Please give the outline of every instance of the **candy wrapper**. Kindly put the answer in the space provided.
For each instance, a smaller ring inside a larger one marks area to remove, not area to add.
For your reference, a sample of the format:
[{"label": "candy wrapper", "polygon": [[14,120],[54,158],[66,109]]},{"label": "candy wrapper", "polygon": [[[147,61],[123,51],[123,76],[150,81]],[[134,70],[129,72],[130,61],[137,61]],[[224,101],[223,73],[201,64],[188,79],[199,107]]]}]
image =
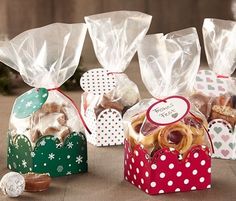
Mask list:
[{"label": "candy wrapper", "polygon": [[81,110],[85,120],[92,134],[87,133],[87,141],[97,146],[119,145],[124,143],[124,134],[122,120],[122,116],[125,111],[139,101],[140,97],[138,89],[135,83],[130,80],[123,72],[127,67],[135,53],[137,49],[137,46],[143,38],[148,30],[151,20],[151,16],[143,13],[130,11],[120,11],[116,12],[111,12],[85,17],[85,19],[95,52],[97,58],[103,68],[99,68],[90,70],[83,75],[81,79],[81,86],[85,92],[83,93]]},{"label": "candy wrapper", "polygon": [[78,173],[87,171],[87,149],[86,140],[82,123],[78,111],[74,102],[58,88],[73,75],[78,65],[86,33],[86,28],[85,24],[65,24],[57,23],[43,27],[26,31],[11,40],[1,44],[0,49],[0,60],[20,73],[25,83],[34,88],[18,97],[15,102],[11,114],[8,135],[9,140],[7,158],[8,168],[21,173],[33,172],[42,173],[47,173],[51,176],[60,176]]},{"label": "candy wrapper", "polygon": [[236,22],[216,19],[205,19],[203,26],[203,36],[206,55],[210,70],[200,70],[196,78],[195,87],[195,93],[191,99],[200,110],[207,117],[209,124],[209,128],[208,130],[211,136],[214,146],[215,152],[212,157],[227,159],[236,159],[236,131],[235,127],[236,121],[236,79],[231,76],[235,70],[236,66],[236,37],[235,39],[236,31]]},{"label": "candy wrapper", "polygon": [[192,91],[194,81],[200,61],[200,48],[198,36],[195,28],[190,28],[170,33],[164,36],[163,34],[147,35],[141,43],[138,49],[138,54],[142,79],[146,87],[154,98],[141,101],[131,108],[124,114],[125,130],[126,135],[125,144],[124,167],[124,175],[125,179],[147,193],[152,195],[173,192],[196,190],[210,188],[211,180],[211,161],[209,143],[209,137],[207,134],[207,121],[203,114],[189,101],[188,96]]}]

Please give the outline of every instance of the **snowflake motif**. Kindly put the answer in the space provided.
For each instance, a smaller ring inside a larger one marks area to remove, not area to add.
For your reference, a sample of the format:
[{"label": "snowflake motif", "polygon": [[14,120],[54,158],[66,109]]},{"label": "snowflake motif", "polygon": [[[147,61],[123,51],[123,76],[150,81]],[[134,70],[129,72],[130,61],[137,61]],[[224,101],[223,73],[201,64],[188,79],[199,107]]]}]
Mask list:
[{"label": "snowflake motif", "polygon": [[63,169],[63,166],[59,165],[57,168],[57,172],[59,172],[59,173],[63,171],[64,167]]},{"label": "snowflake motif", "polygon": [[40,143],[41,146],[44,146],[46,144],[45,140],[42,140]]},{"label": "snowflake motif", "polygon": [[80,164],[80,163],[84,162],[81,160],[84,158],[79,155],[79,157],[76,157],[76,163]]},{"label": "snowflake motif", "polygon": [[56,144],[56,148],[61,148],[62,146],[61,142],[60,144]]},{"label": "snowflake motif", "polygon": [[35,155],[35,153],[33,152],[31,152],[31,157],[34,157]]},{"label": "snowflake motif", "polygon": [[44,98],[47,96],[47,93],[46,93],[41,96]]},{"label": "snowflake motif", "polygon": [[52,160],[56,157],[53,157],[56,155],[54,153],[50,153],[48,156],[49,159]]},{"label": "snowflake motif", "polygon": [[15,145],[16,149],[19,149],[19,144],[18,143]]},{"label": "snowflake motif", "polygon": [[70,159],[71,156],[69,155],[67,155],[67,159]]},{"label": "snowflake motif", "polygon": [[10,154],[11,152],[11,150],[9,146],[8,151]]},{"label": "snowflake motif", "polygon": [[13,161],[13,166],[16,170],[17,166],[15,162],[14,163]]},{"label": "snowflake motif", "polygon": [[67,175],[71,175],[72,174],[71,171],[69,171],[65,174]]},{"label": "snowflake motif", "polygon": [[18,159],[18,155],[16,155],[17,160]]},{"label": "snowflake motif", "polygon": [[24,160],[22,160],[22,164],[25,169],[27,166],[27,162]]},{"label": "snowflake motif", "polygon": [[26,106],[26,108],[30,107],[31,106],[33,102],[32,101],[28,101],[30,102],[27,102],[25,106]]},{"label": "snowflake motif", "polygon": [[70,141],[67,145],[67,146],[70,150],[73,146],[73,143],[71,142]]}]

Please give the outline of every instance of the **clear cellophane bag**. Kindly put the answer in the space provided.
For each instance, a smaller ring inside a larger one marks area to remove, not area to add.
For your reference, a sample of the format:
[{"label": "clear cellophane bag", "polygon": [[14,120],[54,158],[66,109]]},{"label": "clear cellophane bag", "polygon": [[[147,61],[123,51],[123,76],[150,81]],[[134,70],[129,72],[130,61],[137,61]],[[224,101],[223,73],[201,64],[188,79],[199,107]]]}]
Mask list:
[{"label": "clear cellophane bag", "polygon": [[152,99],[146,99],[141,101],[127,111],[124,115],[126,139],[130,142],[131,146],[139,144],[151,155],[163,148],[172,148],[178,151],[182,156],[186,155],[191,148],[196,145],[208,145],[208,139],[206,130],[208,125],[205,117],[191,102],[187,101],[190,105],[189,111],[179,120],[169,124],[161,125],[153,123],[147,116],[150,106],[152,106],[158,102],[164,102],[168,103],[170,97],[180,96],[188,99],[192,92],[195,78],[200,64],[200,47],[197,32],[195,28],[186,29],[170,33],[166,35],[161,34],[147,35],[141,43],[138,49],[138,54],[142,79],[147,89],[153,97]]},{"label": "clear cellophane bag", "polygon": [[[114,12],[103,13],[85,17],[85,19],[93,45],[96,56],[101,66],[105,70],[101,72],[109,73],[116,81],[116,86],[111,91],[102,93],[100,95],[87,92],[83,93],[82,98],[82,109],[85,114],[88,107],[93,108],[96,118],[98,117],[100,113],[106,109],[115,109],[122,115],[129,108],[140,100],[140,96],[138,88],[136,84],[130,80],[124,72],[128,66],[136,51],[139,43],[143,38],[148,30],[151,20],[151,16],[140,12],[132,11],[118,11]],[[99,87],[99,93],[103,86],[110,84],[105,82]],[[88,85],[92,83],[87,83]]]},{"label": "clear cellophane bag", "polygon": [[73,132],[84,132],[83,126],[74,102],[62,92],[58,88],[72,76],[78,66],[81,53],[87,29],[85,23],[75,24],[70,24],[56,23],[47,26],[26,31],[17,36],[11,40],[1,43],[0,50],[0,60],[10,67],[19,72],[25,83],[34,88],[16,98],[10,118],[9,132],[13,137],[19,135],[25,135],[30,141],[33,147],[42,136],[53,135],[62,142]]},{"label": "clear cellophane bag", "polygon": [[204,46],[208,64],[210,70],[204,70],[199,73],[196,82],[195,93],[192,98],[196,105],[209,121],[216,119],[221,119],[224,121],[228,122],[230,127],[234,129],[236,122],[236,79],[232,76],[236,68],[236,40],[235,36],[236,32],[236,22],[227,20],[213,19],[205,19],[203,25],[202,31],[203,31]]}]

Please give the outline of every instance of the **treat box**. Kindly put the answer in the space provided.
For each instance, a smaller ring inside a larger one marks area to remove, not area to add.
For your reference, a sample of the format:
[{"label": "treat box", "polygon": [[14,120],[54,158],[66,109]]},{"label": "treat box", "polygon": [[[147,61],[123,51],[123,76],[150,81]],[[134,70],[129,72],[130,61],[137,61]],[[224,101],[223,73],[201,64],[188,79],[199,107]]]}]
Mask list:
[{"label": "treat box", "polygon": [[[214,149],[214,154],[212,154],[212,157],[216,158],[227,159],[236,159],[236,129],[231,126],[228,122],[222,119],[215,119],[209,122],[209,124],[208,131],[211,137],[213,143]],[[200,70],[197,75],[195,85],[195,90],[204,94],[207,96],[211,97],[223,95],[227,92],[227,84],[226,79],[222,78],[217,78],[216,74],[213,71],[209,70]]]},{"label": "treat box", "polygon": [[106,109],[101,112],[98,116],[97,119],[94,110],[94,109],[90,107],[91,108],[87,108],[86,113],[81,110],[85,121],[91,132],[91,135],[86,129],[86,133],[87,141],[92,144],[96,146],[102,146],[119,145],[123,144],[124,138],[124,133],[121,114],[117,110],[113,109]]},{"label": "treat box", "polygon": [[125,140],[124,151],[124,178],[132,184],[148,194],[152,195],[163,194],[161,193],[181,192],[195,190],[200,190],[208,188],[211,188],[211,158],[210,153],[208,148],[204,146],[197,146],[192,148],[189,152],[185,159],[180,159],[179,154],[176,150],[162,149],[156,152],[153,157],[150,157],[144,149],[140,145],[136,145],[135,147],[131,149],[130,144],[127,140]]},{"label": "treat box", "polygon": [[[95,108],[92,106],[88,106],[85,111],[83,106],[88,104],[83,102],[84,101],[82,98],[81,105],[81,113],[88,127],[91,132],[91,135],[87,130],[86,133],[87,141],[92,144],[96,146],[104,146],[119,145],[123,144],[124,138],[124,132],[121,113],[118,110],[111,108],[104,109],[97,117],[95,113]],[[85,92],[90,93],[96,96],[102,96],[107,93],[114,89],[116,85],[116,80],[114,76],[109,74],[109,71],[100,68],[96,68],[88,71],[84,73],[80,81],[80,85]]]},{"label": "treat box", "polygon": [[87,172],[88,167],[87,160],[87,144],[85,135],[83,133],[79,133],[73,132],[65,139],[64,144],[60,143],[59,139],[53,136],[45,136],[40,138],[37,142],[34,148],[32,148],[30,141],[25,135],[20,135],[14,136],[14,140],[9,132],[8,139],[7,165],[10,170],[15,171],[21,173],[35,172],[36,173],[46,173],[53,177],[63,176],[68,175],[75,174],[83,172]]}]

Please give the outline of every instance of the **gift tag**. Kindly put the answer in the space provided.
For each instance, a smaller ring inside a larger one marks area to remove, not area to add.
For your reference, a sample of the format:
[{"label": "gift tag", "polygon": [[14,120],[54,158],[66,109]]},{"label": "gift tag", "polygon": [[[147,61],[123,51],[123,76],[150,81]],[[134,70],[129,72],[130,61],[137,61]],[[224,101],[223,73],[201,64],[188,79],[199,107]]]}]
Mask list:
[{"label": "gift tag", "polygon": [[227,79],[223,78],[217,78],[217,76],[213,71],[209,70],[200,70],[197,75],[196,78],[195,86],[194,87],[197,91],[201,91],[203,93],[208,96],[219,96],[226,93],[227,91],[227,87],[226,83]]},{"label": "gift tag", "polygon": [[41,88],[37,89],[33,88],[16,99],[13,110],[13,113],[16,118],[25,118],[29,116],[33,113],[40,109],[42,106],[46,101],[48,97],[48,93],[47,89],[43,88]]},{"label": "gift tag", "polygon": [[91,93],[95,95],[102,95],[109,92],[115,88],[116,86],[116,79],[114,75],[115,74],[109,73],[109,71],[104,69],[98,68],[99,69],[94,69],[90,70],[83,74],[82,78],[81,76],[80,84],[82,88],[85,92]]},{"label": "gift tag", "polygon": [[171,96],[166,98],[155,103],[148,108],[147,113],[147,117],[150,122],[156,125],[166,125],[174,123],[179,121],[188,114],[188,113],[190,109],[190,102],[185,98],[181,96]]}]

